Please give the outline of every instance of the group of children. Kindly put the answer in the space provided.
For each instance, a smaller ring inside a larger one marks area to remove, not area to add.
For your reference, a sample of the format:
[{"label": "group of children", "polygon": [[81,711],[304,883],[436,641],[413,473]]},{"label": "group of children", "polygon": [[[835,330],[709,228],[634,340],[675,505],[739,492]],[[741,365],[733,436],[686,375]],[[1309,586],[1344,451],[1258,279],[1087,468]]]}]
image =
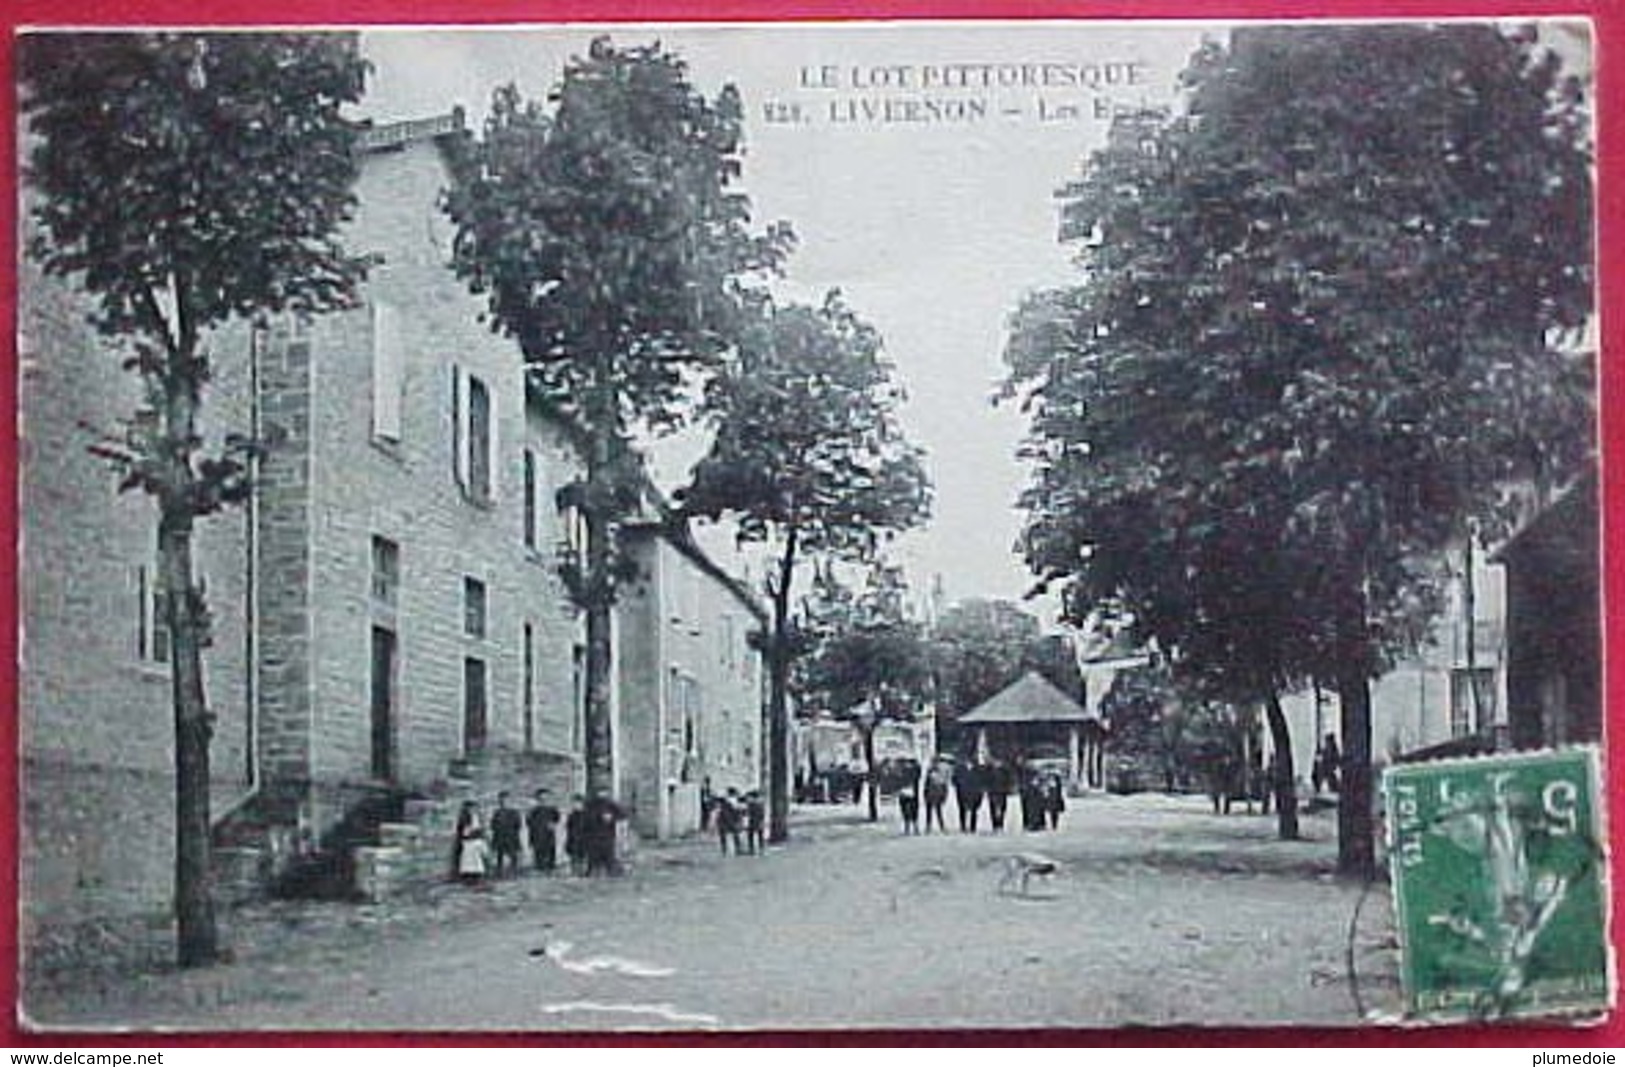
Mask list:
[{"label": "group of children", "polygon": [[734,854],[759,854],[765,851],[765,804],[758,790],[752,790],[741,796],[737,789],[729,788],[722,796],[712,795],[707,787],[702,798],[702,826],[714,826],[718,834],[721,851],[726,855],[731,841]]},{"label": "group of children", "polygon": [[[461,881],[472,884],[484,882],[487,878],[518,874],[520,866],[522,830],[527,838],[535,869],[543,874],[557,870],[559,810],[547,802],[547,789],[537,789],[534,804],[523,816],[509,804],[509,793],[501,792],[487,825],[476,800],[466,800],[461,807],[454,830],[453,874]],[[564,821],[564,851],[573,875],[613,874],[616,870],[615,827],[626,816],[620,807],[606,798],[584,799],[578,795]]]}]

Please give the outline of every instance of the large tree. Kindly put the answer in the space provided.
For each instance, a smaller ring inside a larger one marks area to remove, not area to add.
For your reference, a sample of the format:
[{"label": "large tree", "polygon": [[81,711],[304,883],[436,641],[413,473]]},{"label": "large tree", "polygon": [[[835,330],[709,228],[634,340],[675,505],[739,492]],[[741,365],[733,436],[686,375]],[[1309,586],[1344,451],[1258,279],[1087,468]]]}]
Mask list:
[{"label": "large tree", "polygon": [[365,69],[354,34],[176,33],[33,34],[23,37],[18,53],[28,125],[26,187],[34,230],[26,247],[48,273],[74,278],[95,300],[92,323],[142,381],[146,400],[114,442],[97,450],[122,468],[124,489],[141,489],[157,502],[160,591],[170,642],[176,757],[175,886],[178,958],[182,967],[210,963],[218,953],[210,889],[209,747],[211,726],[201,661],[209,640],[206,604],[191,550],[195,522],[246,496],[253,442],[231,435],[212,449],[200,437],[200,409],[210,376],[209,333],[229,321],[285,311],[309,313],[352,305],[365,263],[344,251],[337,236],[353,207],[354,127],[340,112],[363,93]]},{"label": "large tree", "polygon": [[789,787],[789,680],[792,663],[801,645],[794,630],[793,589],[797,566],[809,556],[869,561],[887,537],[925,521],[931,493],[920,451],[906,440],[898,424],[898,408],[905,397],[881,351],[881,336],[832,291],[821,306],[763,304],[752,327],[743,332],[739,353],[709,389],[705,405],[716,431],[710,450],[694,468],[691,484],[677,495],[688,513],[713,517],[733,514],[741,541],[769,544],[776,558],[766,584],[774,619],[765,650],[769,671],[769,838],[777,842],[788,837]]},{"label": "large tree", "polygon": [[1289,751],[1279,694],[1313,679],[1339,691],[1346,767],[1340,814],[1340,867],[1353,874],[1372,872],[1369,680],[1417,642],[1437,601],[1439,560],[1473,517],[1489,531],[1506,527],[1509,483],[1562,481],[1592,448],[1589,366],[1560,342],[1585,324],[1592,306],[1590,159],[1582,88],[1530,31],[1461,23],[1247,29],[1199,51],[1186,74],[1189,94],[1181,116],[1126,118],[1080,180],[1064,189],[1063,237],[1078,243],[1084,283],[1027,302],[1008,347],[1012,391],[1024,394],[1033,414],[1025,553],[1039,573],[1067,584],[1073,609],[1121,595],[1142,627],[1225,696],[1264,703],[1278,752]]},{"label": "large tree", "polygon": [[491,326],[518,342],[533,395],[580,431],[586,475],[563,491],[561,503],[580,510],[587,532],[584,559],[566,552],[561,571],[586,621],[586,771],[588,793],[609,797],[615,790],[610,707],[611,615],[620,584],[632,575],[616,531],[646,503],[639,435],[681,425],[695,384],[713,371],[735,341],[750,284],[777,267],[790,242],[784,227],[752,232],[748,198],[736,188],[741,168],[742,101],[730,85],[710,100],[691,86],[685,62],[657,45],[620,48],[599,37],[584,58],[572,59],[547,102],[527,101],[511,86],[497,90],[481,139],[464,146],[443,204],[457,227],[453,264],[475,293],[486,295]]}]

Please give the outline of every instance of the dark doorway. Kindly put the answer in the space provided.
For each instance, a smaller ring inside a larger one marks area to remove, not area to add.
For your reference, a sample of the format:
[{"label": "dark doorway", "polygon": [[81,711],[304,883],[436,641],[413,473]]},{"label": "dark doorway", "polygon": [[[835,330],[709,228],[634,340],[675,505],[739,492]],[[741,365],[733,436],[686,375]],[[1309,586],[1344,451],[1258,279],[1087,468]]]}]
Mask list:
[{"label": "dark doorway", "polygon": [[397,652],[396,634],[385,627],[374,626],[371,632],[371,774],[376,779],[391,782],[394,778],[394,730]]},{"label": "dark doorway", "polygon": [[465,755],[471,755],[483,751],[487,738],[487,700],[486,665],[484,660],[468,656],[465,660],[464,677],[464,743]]}]

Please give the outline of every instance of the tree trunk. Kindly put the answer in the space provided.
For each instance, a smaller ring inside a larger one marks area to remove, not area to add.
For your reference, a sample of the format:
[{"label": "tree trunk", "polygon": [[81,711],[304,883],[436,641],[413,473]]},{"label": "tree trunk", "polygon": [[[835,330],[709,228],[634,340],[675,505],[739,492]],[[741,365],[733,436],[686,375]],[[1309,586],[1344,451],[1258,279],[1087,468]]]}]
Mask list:
[{"label": "tree trunk", "polygon": [[210,798],[210,721],[203,681],[201,620],[197,617],[201,599],[192,581],[191,520],[187,516],[160,522],[159,551],[165,592],[164,611],[171,638],[171,674],[176,744],[175,845],[175,903],[177,923],[177,960],[182,968],[213,964],[217,957],[217,934],[211,887]]},{"label": "tree trunk", "polygon": [[1340,723],[1342,751],[1338,816],[1339,832],[1338,870],[1343,874],[1364,879],[1371,879],[1376,874],[1374,841],[1369,683],[1363,673],[1350,672],[1349,676],[1339,681]]},{"label": "tree trunk", "polygon": [[877,723],[871,722],[867,727],[862,729],[862,739],[864,758],[867,769],[867,788],[868,818],[870,822],[878,822],[879,817],[878,806],[878,775],[875,761],[874,734]]},{"label": "tree trunk", "polygon": [[1269,787],[1274,791],[1278,820],[1278,837],[1283,840],[1296,840],[1299,836],[1299,828],[1294,765],[1289,728],[1277,692],[1271,691],[1266,700],[1266,715],[1274,752],[1274,775]]},{"label": "tree trunk", "polygon": [[586,793],[590,796],[614,798],[616,789],[611,711],[612,625],[612,597],[610,593],[612,554],[610,523],[603,504],[610,496],[609,487],[602,484],[610,465],[609,427],[600,422],[591,427],[593,438],[588,462],[586,496],[587,551],[584,604],[587,643],[585,669],[586,704],[584,709]]},{"label": "tree trunk", "polygon": [[1375,876],[1371,748],[1370,682],[1365,667],[1365,608],[1363,595],[1352,594],[1338,621],[1339,644],[1337,681],[1340,709],[1341,757],[1338,807],[1339,845],[1338,868],[1341,874],[1368,880]]},{"label": "tree trunk", "polygon": [[175,736],[175,903],[178,965],[185,968],[210,965],[218,959],[218,947],[212,888],[209,744],[213,729],[204,686],[202,651],[206,641],[203,594],[194,583],[192,550],[194,477],[190,462],[195,447],[196,385],[180,368],[190,367],[193,339],[185,328],[176,331],[184,338],[171,353],[171,368],[161,382],[164,390],[163,435],[166,486],[159,497],[158,547],[165,622],[169,630],[172,697]]},{"label": "tree trunk", "polygon": [[768,840],[773,843],[785,842],[789,836],[789,763],[788,759],[789,725],[788,682],[792,654],[789,616],[791,583],[793,578],[797,540],[797,529],[792,524],[786,532],[786,542],[773,592],[773,633],[770,641],[769,670],[768,747],[769,811]]}]

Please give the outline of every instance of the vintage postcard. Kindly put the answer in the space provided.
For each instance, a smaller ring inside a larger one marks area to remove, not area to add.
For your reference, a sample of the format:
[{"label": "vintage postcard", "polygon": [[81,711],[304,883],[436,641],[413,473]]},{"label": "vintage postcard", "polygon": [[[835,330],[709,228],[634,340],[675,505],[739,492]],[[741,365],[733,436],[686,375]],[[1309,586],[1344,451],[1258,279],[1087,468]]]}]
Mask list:
[{"label": "vintage postcard", "polygon": [[16,34],[20,472],[20,1025],[30,1030],[769,1031],[1271,1026],[1596,1019],[1611,1010],[1600,586],[1595,28],[1586,18],[1343,22],[985,21],[21,30]]}]

